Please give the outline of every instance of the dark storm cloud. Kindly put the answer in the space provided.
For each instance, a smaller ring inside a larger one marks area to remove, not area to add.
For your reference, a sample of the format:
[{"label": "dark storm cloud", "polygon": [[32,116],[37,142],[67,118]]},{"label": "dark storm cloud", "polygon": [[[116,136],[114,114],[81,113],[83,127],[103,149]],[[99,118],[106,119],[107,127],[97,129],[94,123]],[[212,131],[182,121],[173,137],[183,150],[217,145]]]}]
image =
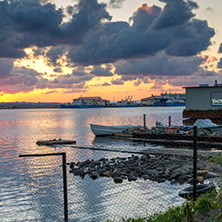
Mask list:
[{"label": "dark storm cloud", "polygon": [[[44,47],[53,46],[46,55],[51,65],[57,65],[58,58],[66,53],[71,62],[84,65],[99,64],[114,62],[120,59],[137,58],[145,57],[148,55],[154,55],[158,52],[163,51],[170,55],[177,56],[191,56],[207,49],[214,34],[214,30],[208,27],[207,22],[195,19],[192,10],[197,8],[197,4],[191,1],[179,0],[160,0],[166,4],[163,10],[157,6],[149,6],[145,4],[138,8],[131,18],[132,25],[126,22],[114,22],[104,23],[104,21],[108,21],[112,18],[106,10],[106,4],[100,3],[96,0],[79,0],[77,4],[68,8],[70,20],[64,20],[65,13],[62,8],[57,9],[55,5],[47,2],[43,3],[39,1],[27,0],[21,0],[17,1],[0,1],[0,20],[5,22],[0,22],[0,35],[1,39],[0,48],[0,57],[9,57],[20,58],[25,56],[24,49],[31,46]],[[109,3],[121,3],[121,0],[114,0]]]},{"label": "dark storm cloud", "polygon": [[12,60],[8,60],[0,59],[0,79],[3,78],[7,78],[10,74],[12,70],[13,66],[13,62]]},{"label": "dark storm cloud", "polygon": [[62,17],[63,17],[61,9],[56,10],[55,5],[49,3],[42,5],[39,1],[22,0],[18,1],[0,1],[0,35],[1,39],[0,50],[0,56],[2,57],[21,58],[25,56],[24,48],[32,46],[47,46],[54,45],[51,40],[54,35],[59,32],[59,25],[62,21]]},{"label": "dark storm cloud", "polygon": [[158,6],[150,6],[144,4],[131,16],[132,26],[125,22],[107,23],[101,25],[96,29],[90,30],[85,37],[83,44],[77,50],[73,50],[69,52],[68,56],[72,62],[84,65],[108,63],[110,62],[114,62],[120,59],[139,58],[150,55],[152,56],[161,51],[173,56],[192,56],[196,55],[207,48],[211,44],[210,40],[214,35],[215,33],[213,29],[208,27],[207,22],[202,20],[194,19],[193,9],[197,8],[197,4],[190,1],[177,0],[169,1],[165,0],[166,4],[162,11]]},{"label": "dark storm cloud", "polygon": [[[107,5],[96,0],[78,0],[76,4],[65,9],[58,8],[53,4],[47,1],[23,0],[12,1],[6,0],[0,2],[0,58],[22,58],[26,56],[25,49],[29,47],[34,47],[33,56],[44,56],[46,62],[58,70],[64,64],[71,67],[95,65],[91,73],[87,73],[83,70],[77,69],[71,74],[59,77],[52,81],[48,81],[43,78],[37,73],[33,76],[24,68],[24,74],[20,72],[12,72],[12,64],[0,60],[0,67],[4,67],[0,72],[0,78],[6,78],[4,83],[10,84],[14,83],[16,87],[14,91],[18,90],[17,86],[24,87],[25,90],[36,88],[71,88],[79,82],[84,83],[96,76],[112,76],[111,66],[107,65],[105,69],[99,66],[102,64],[116,63],[116,74],[127,75],[138,75],[152,75],[158,77],[162,76],[190,75],[203,69],[198,68],[201,64],[203,58],[195,57],[201,52],[207,49],[211,44],[211,39],[215,33],[213,29],[209,27],[206,21],[197,19],[192,11],[198,7],[196,3],[188,0],[159,0],[166,5],[162,8],[155,5],[151,6],[144,4],[138,8],[131,17],[129,22],[120,21],[116,22],[111,21],[112,18],[106,10]],[[113,80],[112,84],[124,84],[125,78]],[[118,6],[124,0],[110,0],[109,3]],[[135,78],[136,84],[140,84],[143,80]],[[222,46],[218,51],[222,53]],[[67,61],[63,61],[66,56]],[[219,61],[218,67],[221,66]]]},{"label": "dark storm cloud", "polygon": [[72,74],[61,75],[54,79],[55,80],[50,81],[49,87],[52,88],[71,88],[75,86],[76,84],[81,83],[85,84],[85,82],[90,80],[95,76],[87,73],[86,73],[83,71],[74,70],[72,73]]},{"label": "dark storm cloud", "polygon": [[61,46],[63,47],[53,47],[49,50],[48,50],[46,54],[45,54],[48,60],[48,65],[53,66],[59,66],[61,65],[58,60],[62,57],[65,52],[65,47]]},{"label": "dark storm cloud", "polygon": [[151,75],[160,76],[184,76],[191,75],[199,71],[200,71],[199,65],[205,60],[203,58],[199,57],[177,58],[164,55],[157,55],[159,56],[151,57],[147,57],[146,59],[130,60],[122,62],[117,63],[116,66],[116,73],[120,74],[121,75],[135,75],[153,76]]},{"label": "dark storm cloud", "polygon": [[77,44],[81,42],[83,37],[88,31],[101,23],[101,21],[105,19],[110,20],[111,18],[105,8],[105,4],[100,4],[95,0],[79,0],[78,4],[74,6],[75,10],[70,21],[63,23],[64,13],[63,9],[56,9],[56,5],[47,2],[43,3],[39,1],[27,0],[9,1],[5,1],[0,1],[0,35],[1,39],[0,48],[0,57],[23,58],[25,55],[24,49],[28,47],[35,46],[39,47],[52,46],[68,44]]},{"label": "dark storm cloud", "polygon": [[164,8],[164,9],[160,15],[154,22],[153,26],[155,27],[153,28],[159,29],[159,30],[173,27],[187,23],[194,15],[191,10],[198,7],[196,3],[189,1],[186,2],[182,0],[159,0],[162,2],[166,3],[166,5]]},{"label": "dark storm cloud", "polygon": [[94,66],[93,70],[89,73],[96,75],[97,76],[113,76],[113,73],[111,72],[112,66],[110,65],[106,65],[106,67],[104,68],[100,66]]},{"label": "dark storm cloud", "polygon": [[211,43],[210,40],[214,35],[215,34],[214,30],[208,27],[207,22],[208,21],[196,20],[198,19],[193,19],[190,23],[176,28],[176,29],[172,30],[171,35],[174,39],[171,43],[166,49],[166,53],[169,55],[176,56],[192,56],[197,54],[204,50],[206,50]]},{"label": "dark storm cloud", "polygon": [[79,0],[78,4],[74,6],[74,13],[71,20],[70,21],[63,24],[62,27],[64,38],[64,39],[67,43],[76,44],[81,43],[83,37],[89,30],[94,28],[100,24],[102,20],[111,20],[112,17],[108,13],[105,8],[107,4],[101,3],[99,4],[97,0]]}]

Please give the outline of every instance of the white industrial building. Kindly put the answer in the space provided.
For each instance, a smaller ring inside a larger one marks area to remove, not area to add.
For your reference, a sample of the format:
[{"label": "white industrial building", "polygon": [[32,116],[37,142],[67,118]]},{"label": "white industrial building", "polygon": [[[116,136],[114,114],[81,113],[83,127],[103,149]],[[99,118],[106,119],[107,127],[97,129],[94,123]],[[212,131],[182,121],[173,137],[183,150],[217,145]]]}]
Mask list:
[{"label": "white industrial building", "polygon": [[222,84],[218,84],[216,80],[215,83],[213,86],[209,86],[208,84],[200,84],[199,86],[187,87],[183,87],[186,91],[186,110],[215,110],[222,109]]}]

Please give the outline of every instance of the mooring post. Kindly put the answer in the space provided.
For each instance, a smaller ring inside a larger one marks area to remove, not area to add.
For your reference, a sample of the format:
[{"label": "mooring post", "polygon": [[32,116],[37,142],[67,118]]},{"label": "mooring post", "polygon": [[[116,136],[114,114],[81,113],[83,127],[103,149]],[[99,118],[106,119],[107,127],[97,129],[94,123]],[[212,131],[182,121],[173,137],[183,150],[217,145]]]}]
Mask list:
[{"label": "mooring post", "polygon": [[144,129],[146,129],[146,114],[143,114],[143,121]]},{"label": "mooring post", "polygon": [[169,116],[169,123],[168,123],[170,127],[171,125],[171,116]]},{"label": "mooring post", "polygon": [[196,197],[197,183],[197,126],[194,126],[193,133],[194,140],[193,143],[193,201],[196,201]]}]

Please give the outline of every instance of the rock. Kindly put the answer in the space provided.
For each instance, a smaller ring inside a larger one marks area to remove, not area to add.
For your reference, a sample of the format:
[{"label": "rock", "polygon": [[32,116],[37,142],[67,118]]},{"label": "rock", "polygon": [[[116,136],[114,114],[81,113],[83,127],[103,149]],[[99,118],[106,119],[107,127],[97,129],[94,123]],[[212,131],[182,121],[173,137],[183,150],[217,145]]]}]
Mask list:
[{"label": "rock", "polygon": [[111,171],[106,171],[102,173],[101,172],[101,176],[110,177],[112,173]]},{"label": "rock", "polygon": [[222,172],[222,166],[220,164],[216,165],[213,169],[213,171],[220,172]]},{"label": "rock", "polygon": [[206,170],[197,170],[197,175],[199,176],[203,176],[207,174],[209,172]]},{"label": "rock", "polygon": [[202,176],[198,176],[197,178],[198,182],[203,183],[204,179],[204,177]]},{"label": "rock", "polygon": [[122,183],[123,181],[122,177],[114,177],[114,182],[117,183]]},{"label": "rock", "polygon": [[75,163],[73,162],[70,163],[70,167],[72,170],[75,166]]},{"label": "rock", "polygon": [[172,173],[169,179],[171,179],[169,180],[175,179],[183,175],[182,174],[182,173],[183,172],[180,171]]},{"label": "rock", "polygon": [[209,172],[205,175],[204,176],[205,180],[206,179],[218,177],[218,174],[210,172]]},{"label": "rock", "polygon": [[[84,177],[87,173],[93,179],[100,177],[111,177],[116,178],[117,183],[126,179],[130,181],[135,181],[138,177],[146,180],[148,179],[159,182],[163,182],[167,180],[170,180],[172,184],[177,182],[182,183],[186,182],[191,183],[192,181],[193,161],[192,157],[183,156],[167,154],[157,155],[144,154],[142,155],[132,155],[126,158],[120,157],[110,159],[102,158],[98,160],[91,160],[87,159],[86,161],[76,163],[72,162],[69,163],[70,168],[69,172],[74,174],[74,176],[79,176]],[[217,175],[212,173],[208,173],[208,170],[221,171],[222,173],[222,166],[218,165],[213,168],[213,164],[210,164],[209,159],[198,156],[198,165],[202,170],[197,170],[198,181],[203,181],[203,179],[210,178],[217,176]]]},{"label": "rock", "polygon": [[115,169],[111,175],[113,178],[119,176],[123,174],[124,173],[120,170],[118,169]]},{"label": "rock", "polygon": [[135,172],[133,171],[129,174],[128,179],[129,181],[133,181],[137,180],[137,177],[135,176]]},{"label": "rock", "polygon": [[149,176],[148,175],[144,175],[141,177],[145,180],[149,179]]},{"label": "rock", "polygon": [[94,165],[100,165],[101,163],[101,161],[97,160],[99,161],[92,161],[91,164]]},{"label": "rock", "polygon": [[173,181],[172,179],[170,183],[173,184],[171,185],[176,184],[176,180],[174,178]]},{"label": "rock", "polygon": [[177,178],[177,182],[179,182],[181,184],[185,183],[186,181],[187,183],[187,176],[186,175],[182,175]]},{"label": "rock", "polygon": [[93,171],[89,174],[90,178],[94,179],[97,179],[98,178],[98,174],[97,171]]}]

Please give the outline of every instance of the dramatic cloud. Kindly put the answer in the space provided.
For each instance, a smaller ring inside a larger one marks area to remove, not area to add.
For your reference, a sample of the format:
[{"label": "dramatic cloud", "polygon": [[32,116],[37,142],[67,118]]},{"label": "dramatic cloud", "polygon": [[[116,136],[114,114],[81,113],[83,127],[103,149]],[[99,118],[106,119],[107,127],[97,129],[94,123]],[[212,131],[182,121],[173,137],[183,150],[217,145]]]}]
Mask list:
[{"label": "dramatic cloud", "polygon": [[6,93],[28,92],[33,90],[38,82],[38,78],[42,75],[41,74],[32,69],[28,69],[24,67],[18,68],[19,67],[11,69],[13,70],[8,74],[7,78],[5,78],[1,79],[0,83],[1,91],[5,92]]},{"label": "dramatic cloud", "polygon": [[[5,22],[0,23],[1,33],[0,57],[14,57],[20,58],[25,56],[24,49],[32,46],[43,47],[50,46],[52,47],[46,55],[52,65],[58,65],[57,60],[66,53],[71,62],[84,65],[108,63],[127,58],[138,58],[150,55],[155,55],[157,52],[164,51],[169,55],[178,56],[193,56],[206,49],[211,44],[210,40],[214,35],[214,30],[208,27],[207,22],[195,19],[192,10],[198,8],[197,4],[191,1],[177,0],[160,0],[166,4],[163,10],[157,6],[149,6],[145,4],[138,8],[131,18],[132,25],[126,22],[104,22],[112,19],[106,9],[106,5],[95,0],[79,0],[77,4],[67,10],[72,17],[68,21],[64,20],[65,14],[62,8],[57,9],[55,5],[47,2],[43,4],[39,1],[25,0],[18,1],[0,1],[1,20]],[[109,3],[114,5],[123,1],[114,0]],[[67,49],[64,45],[70,46]]]},{"label": "dramatic cloud", "polygon": [[159,0],[162,2],[166,3],[166,5],[163,10],[153,23],[154,28],[155,28],[159,30],[177,27],[178,26],[186,24],[189,24],[191,18],[195,16],[194,15],[191,10],[198,7],[196,3],[190,1],[186,2],[182,0]]},{"label": "dramatic cloud", "polygon": [[[164,4],[164,8],[154,5],[143,4],[133,13],[128,22],[123,21],[113,22],[111,16],[107,10],[107,6],[115,8],[121,7],[124,0],[109,0],[107,5],[96,0],[77,0],[74,5],[65,8],[60,8],[46,0],[20,0],[15,1],[7,0],[0,2],[0,59],[0,84],[6,92],[14,92],[48,88],[49,89],[73,89],[78,86],[85,89],[86,83],[96,76],[112,76],[115,68],[115,74],[122,76],[110,83],[123,86],[124,81],[133,81],[137,86],[151,78],[163,78],[173,76],[189,76],[206,71],[203,67],[207,61],[199,55],[211,45],[211,39],[215,33],[214,29],[209,27],[207,21],[195,18],[194,10],[199,7],[195,2],[188,0],[158,0]],[[17,59],[28,58],[42,56],[46,64],[52,68],[59,76],[49,80],[36,71],[26,68],[13,67],[13,62],[9,58]],[[73,69],[73,74],[62,74],[64,65]],[[26,55],[30,46],[33,50],[32,54]],[[222,68],[221,60],[218,64],[218,68]],[[218,53],[222,53],[222,46],[220,46]],[[206,73],[206,75],[215,75],[215,73]]]},{"label": "dramatic cloud", "polygon": [[114,85],[124,85],[124,81],[120,79],[115,79],[110,82]]},{"label": "dramatic cloud", "polygon": [[113,76],[113,73],[111,72],[112,66],[110,65],[106,65],[106,67],[104,68],[100,66],[94,66],[93,70],[89,73],[96,75],[97,76]]},{"label": "dramatic cloud", "polygon": [[138,60],[133,59],[116,63],[116,72],[120,75],[131,75],[138,76],[136,75],[153,76],[184,76],[191,75],[201,70],[200,66],[204,60],[204,58],[200,57],[192,57],[182,58],[172,57],[165,55],[160,54],[160,55],[155,56],[151,57],[147,57],[146,59],[136,59]]},{"label": "dramatic cloud", "polygon": [[159,6],[149,6],[145,4],[138,8],[137,12],[131,17],[132,25],[125,22],[113,22],[101,24],[99,27],[89,31],[85,36],[83,43],[77,50],[74,49],[70,50],[68,56],[72,62],[84,65],[108,63],[111,62],[115,62],[121,59],[138,58],[145,57],[149,55],[152,56],[159,52],[164,52],[169,55],[174,56],[193,56],[208,48],[211,44],[210,40],[214,35],[215,33],[213,29],[208,27],[208,22],[192,18],[195,17],[191,10],[197,8],[196,3],[190,1],[186,2],[182,0],[164,1],[166,4],[162,11]]},{"label": "dramatic cloud", "polygon": [[0,80],[1,78],[5,78],[9,77],[10,74],[12,70],[13,66],[13,61],[11,60],[0,59]]}]

